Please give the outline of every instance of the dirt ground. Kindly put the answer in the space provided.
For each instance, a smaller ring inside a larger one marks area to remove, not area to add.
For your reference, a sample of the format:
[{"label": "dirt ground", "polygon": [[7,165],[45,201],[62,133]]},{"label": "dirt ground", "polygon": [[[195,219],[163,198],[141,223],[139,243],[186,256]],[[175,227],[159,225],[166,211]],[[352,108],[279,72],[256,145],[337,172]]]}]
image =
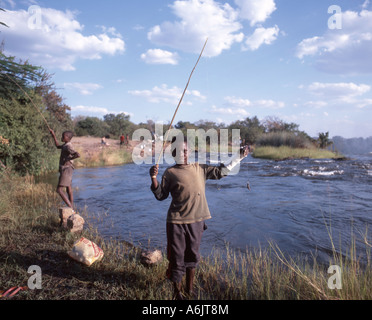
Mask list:
[{"label": "dirt ground", "polygon": [[[73,137],[72,142],[74,149],[78,151],[81,155],[82,159],[92,159],[103,150],[108,151],[117,151],[121,148],[133,155],[134,148],[143,142],[138,141],[134,141],[130,140],[129,144],[125,144],[122,146],[120,146],[120,140],[112,139],[106,139],[106,145],[101,144],[101,138],[88,136],[84,136],[82,137]],[[138,156],[147,158],[149,156],[154,155],[156,145],[152,144],[152,148],[148,149],[143,146],[143,150]],[[150,140],[146,142],[151,144]]]},{"label": "dirt ground", "polygon": [[[103,148],[107,148],[116,150],[120,149],[120,142],[119,140],[111,139],[106,139],[107,146],[103,146],[101,142],[101,138],[96,137],[84,136],[82,137],[75,137],[72,139],[72,143],[76,149],[77,149],[89,155],[101,150]],[[130,151],[134,149],[133,148],[137,144],[130,140],[129,145],[125,145],[121,147],[126,148]]]}]

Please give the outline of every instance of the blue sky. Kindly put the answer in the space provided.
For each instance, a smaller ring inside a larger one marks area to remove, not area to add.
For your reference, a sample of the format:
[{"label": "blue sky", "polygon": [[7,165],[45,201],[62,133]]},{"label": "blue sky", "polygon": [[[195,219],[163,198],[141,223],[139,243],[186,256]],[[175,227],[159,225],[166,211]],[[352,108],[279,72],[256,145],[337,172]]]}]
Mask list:
[{"label": "blue sky", "polygon": [[[208,42],[205,52],[194,74],[184,100],[175,121],[188,121],[209,120],[228,124],[236,120],[257,116],[261,121],[268,117],[277,117],[285,121],[300,124],[300,129],[313,136],[329,131],[331,137],[340,135],[346,138],[372,136],[372,79],[372,4],[367,0],[340,1],[316,0],[232,0],[228,1],[200,0],[170,1],[166,0],[106,1],[66,0],[30,1],[0,0],[0,6],[8,11],[0,13],[0,21],[6,22],[10,28],[1,28],[0,38],[5,44],[5,53],[29,60],[32,64],[41,65],[54,75],[53,79],[58,90],[72,110],[72,116],[80,115],[101,117],[105,114],[126,112],[134,123],[152,121],[169,123],[206,38]],[[338,9],[328,13],[331,5]]]}]

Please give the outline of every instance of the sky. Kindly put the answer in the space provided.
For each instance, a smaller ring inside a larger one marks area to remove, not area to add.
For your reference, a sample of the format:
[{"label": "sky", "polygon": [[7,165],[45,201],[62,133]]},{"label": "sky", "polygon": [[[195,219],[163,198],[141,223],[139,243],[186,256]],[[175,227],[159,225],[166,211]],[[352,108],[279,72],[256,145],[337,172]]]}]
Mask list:
[{"label": "sky", "polygon": [[158,123],[169,123],[172,117],[205,41],[209,40],[193,76],[174,122],[207,120],[227,124],[256,115],[262,122],[268,117],[276,117],[288,123],[297,123],[301,130],[316,138],[320,132],[329,132],[330,137],[339,136],[347,138],[372,136],[372,3],[368,0],[231,0],[227,1],[207,0],[140,0],[132,1],[60,0],[34,1],[0,0],[0,8],[7,10],[0,13],[0,21],[5,22],[10,28],[0,27],[0,39],[4,44],[4,53],[43,67],[52,75],[57,90],[71,108],[71,115],[102,117],[109,113],[127,113],[135,124],[152,120]]}]

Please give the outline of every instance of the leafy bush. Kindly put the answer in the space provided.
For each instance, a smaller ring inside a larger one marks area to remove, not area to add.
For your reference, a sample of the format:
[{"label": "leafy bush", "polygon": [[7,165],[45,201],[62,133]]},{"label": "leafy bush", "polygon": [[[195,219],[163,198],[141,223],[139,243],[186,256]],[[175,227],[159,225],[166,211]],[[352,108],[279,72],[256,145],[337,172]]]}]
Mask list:
[{"label": "leafy bush", "polygon": [[311,142],[304,134],[300,133],[282,131],[280,132],[272,132],[261,135],[259,139],[258,137],[257,144],[259,146],[271,146],[275,147],[286,146],[294,148],[312,148],[314,147]]},{"label": "leafy bush", "polygon": [[77,136],[92,136],[99,137],[106,136],[108,132],[108,126],[100,119],[96,117],[87,117],[77,122],[75,126],[75,132]]},{"label": "leafy bush", "polygon": [[[31,174],[38,174],[43,171],[47,171],[51,166],[50,160],[55,159],[52,152],[56,150],[51,148],[50,140],[50,135],[43,121],[31,104],[21,100],[8,100],[0,98],[0,135],[5,139],[7,139],[8,143],[0,144],[0,159],[5,166],[22,175]],[[42,99],[34,95],[33,100],[38,102]]]},{"label": "leafy bush", "polygon": [[35,67],[26,62],[15,62],[15,57],[8,57],[0,52],[0,136],[2,137],[0,145],[0,169],[9,169],[20,175],[37,175],[41,173],[58,167],[58,155],[43,117],[47,119],[48,125],[59,135],[65,130],[71,129],[72,123],[71,118],[67,111],[71,109],[63,103],[63,99],[58,95],[50,81],[51,76],[39,67]]}]

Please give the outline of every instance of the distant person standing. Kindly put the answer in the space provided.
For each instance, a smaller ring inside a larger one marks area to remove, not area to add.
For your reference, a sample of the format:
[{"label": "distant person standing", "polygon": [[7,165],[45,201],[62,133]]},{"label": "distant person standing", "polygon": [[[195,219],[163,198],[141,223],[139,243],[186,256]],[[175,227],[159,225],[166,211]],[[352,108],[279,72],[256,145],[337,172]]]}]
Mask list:
[{"label": "distant person standing", "polygon": [[[73,133],[71,131],[67,131],[63,132],[61,140],[65,144],[60,145],[57,140],[56,136],[53,130],[50,129],[50,132],[54,140],[56,147],[61,150],[61,154],[59,164],[59,169],[60,175],[57,188],[57,192],[69,208],[73,209],[73,201],[72,180],[73,170],[74,172],[73,160],[79,158],[80,154],[76,151],[74,149],[71,143],[73,137]],[[63,192],[63,188],[66,188],[67,195]]]},{"label": "distant person standing", "polygon": [[127,134],[126,137],[126,145],[129,145],[129,134]]},{"label": "distant person standing", "polygon": [[124,134],[121,134],[120,139],[120,147],[123,147],[121,146],[125,144],[125,138]]},{"label": "distant person standing", "polygon": [[104,146],[109,146],[110,144],[106,142],[106,138],[104,135],[101,139],[101,144]]}]

